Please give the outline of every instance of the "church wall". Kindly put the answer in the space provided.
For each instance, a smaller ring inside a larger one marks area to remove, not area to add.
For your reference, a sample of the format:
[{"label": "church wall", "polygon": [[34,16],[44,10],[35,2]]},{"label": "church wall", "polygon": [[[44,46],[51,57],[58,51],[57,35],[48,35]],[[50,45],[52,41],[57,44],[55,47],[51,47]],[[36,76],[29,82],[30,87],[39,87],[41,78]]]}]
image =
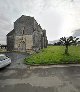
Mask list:
[{"label": "church wall", "polygon": [[32,35],[26,35],[22,36],[15,36],[15,46],[14,44],[15,50],[22,50],[22,46],[21,48],[22,45],[21,44],[25,43],[25,48],[23,49],[27,50],[32,49],[33,44],[33,40]]},{"label": "church wall", "polygon": [[12,51],[14,48],[14,35],[10,35],[12,36],[7,36],[7,49],[8,51]]},{"label": "church wall", "polygon": [[31,17],[27,17],[26,19],[22,17],[18,22],[18,19],[15,23],[14,21],[14,27],[15,33],[17,36],[21,36],[24,29],[24,34],[27,35],[31,35],[33,32],[33,26],[34,22],[33,24],[34,20],[33,17],[29,18]]},{"label": "church wall", "polygon": [[43,30],[40,25],[38,25],[37,21],[33,18],[35,17],[26,16],[22,16],[14,22],[14,31],[13,29],[14,32],[10,35],[7,36],[8,51],[9,50],[24,51],[26,51],[30,49],[31,50],[35,50],[33,49],[37,50],[41,49],[45,47],[47,47],[47,43],[46,30]]}]

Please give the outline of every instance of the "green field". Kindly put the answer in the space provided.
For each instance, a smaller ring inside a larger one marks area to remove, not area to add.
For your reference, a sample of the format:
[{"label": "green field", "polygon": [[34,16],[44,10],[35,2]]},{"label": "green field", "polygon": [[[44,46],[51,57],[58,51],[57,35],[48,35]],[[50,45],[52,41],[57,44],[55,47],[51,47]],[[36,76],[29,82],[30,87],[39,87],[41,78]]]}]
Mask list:
[{"label": "green field", "polygon": [[0,52],[6,52],[6,49],[1,49],[0,47]]},{"label": "green field", "polygon": [[61,64],[76,63],[80,63],[80,46],[70,46],[69,49],[69,55],[66,55],[64,54],[65,50],[65,46],[48,46],[48,48],[46,48],[40,51],[40,53],[38,53],[34,54],[29,57],[24,59],[24,62],[27,64]]}]

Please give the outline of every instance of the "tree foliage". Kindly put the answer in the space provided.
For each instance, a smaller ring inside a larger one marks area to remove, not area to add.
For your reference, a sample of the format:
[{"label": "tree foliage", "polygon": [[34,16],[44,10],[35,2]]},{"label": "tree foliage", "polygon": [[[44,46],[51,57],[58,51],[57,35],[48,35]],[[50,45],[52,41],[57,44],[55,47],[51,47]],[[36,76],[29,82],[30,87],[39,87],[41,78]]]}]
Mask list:
[{"label": "tree foliage", "polygon": [[68,38],[64,37],[60,38],[60,42],[64,45],[66,46],[65,53],[66,54],[68,54],[68,46],[72,45],[72,44],[76,45],[77,44],[77,40],[80,39],[72,36],[69,37]]}]

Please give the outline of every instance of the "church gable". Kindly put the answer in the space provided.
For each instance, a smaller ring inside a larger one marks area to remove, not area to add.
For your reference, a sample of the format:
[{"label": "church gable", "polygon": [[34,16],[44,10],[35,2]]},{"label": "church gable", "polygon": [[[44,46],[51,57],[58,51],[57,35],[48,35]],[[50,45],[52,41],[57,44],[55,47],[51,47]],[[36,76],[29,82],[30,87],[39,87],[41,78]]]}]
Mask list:
[{"label": "church gable", "polygon": [[14,24],[15,34],[18,36],[25,34],[23,35],[29,35],[33,34],[33,30],[34,22],[34,18],[29,16],[23,16],[23,15],[18,19],[14,22]]},{"label": "church gable", "polygon": [[45,47],[47,47],[47,43],[46,30],[43,30],[40,25],[38,25],[37,21],[33,18],[35,17],[26,16],[22,15],[21,17],[14,22],[14,29],[10,32],[7,34],[7,46],[8,46],[7,50],[11,51],[15,50],[16,51],[24,51],[24,52],[28,50],[32,50],[36,51],[41,49]]}]

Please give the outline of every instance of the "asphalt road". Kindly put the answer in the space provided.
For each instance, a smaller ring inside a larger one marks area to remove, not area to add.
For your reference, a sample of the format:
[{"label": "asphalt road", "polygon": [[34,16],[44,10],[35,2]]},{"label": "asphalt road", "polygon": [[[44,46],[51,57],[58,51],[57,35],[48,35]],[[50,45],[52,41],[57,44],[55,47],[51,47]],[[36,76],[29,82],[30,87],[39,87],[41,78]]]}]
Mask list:
[{"label": "asphalt road", "polygon": [[29,66],[25,68],[5,68],[0,70],[0,92],[80,92],[80,65],[54,65],[50,66]]},{"label": "asphalt road", "polygon": [[27,67],[24,63],[24,61],[23,63],[24,58],[29,56],[30,55],[24,52],[24,53],[11,52],[6,52],[4,53],[0,53],[0,54],[4,54],[10,58],[11,58],[12,63],[11,64],[11,65],[6,68],[12,68],[10,69],[15,68],[16,69],[17,68],[21,68],[19,69],[23,68],[27,68]]}]

